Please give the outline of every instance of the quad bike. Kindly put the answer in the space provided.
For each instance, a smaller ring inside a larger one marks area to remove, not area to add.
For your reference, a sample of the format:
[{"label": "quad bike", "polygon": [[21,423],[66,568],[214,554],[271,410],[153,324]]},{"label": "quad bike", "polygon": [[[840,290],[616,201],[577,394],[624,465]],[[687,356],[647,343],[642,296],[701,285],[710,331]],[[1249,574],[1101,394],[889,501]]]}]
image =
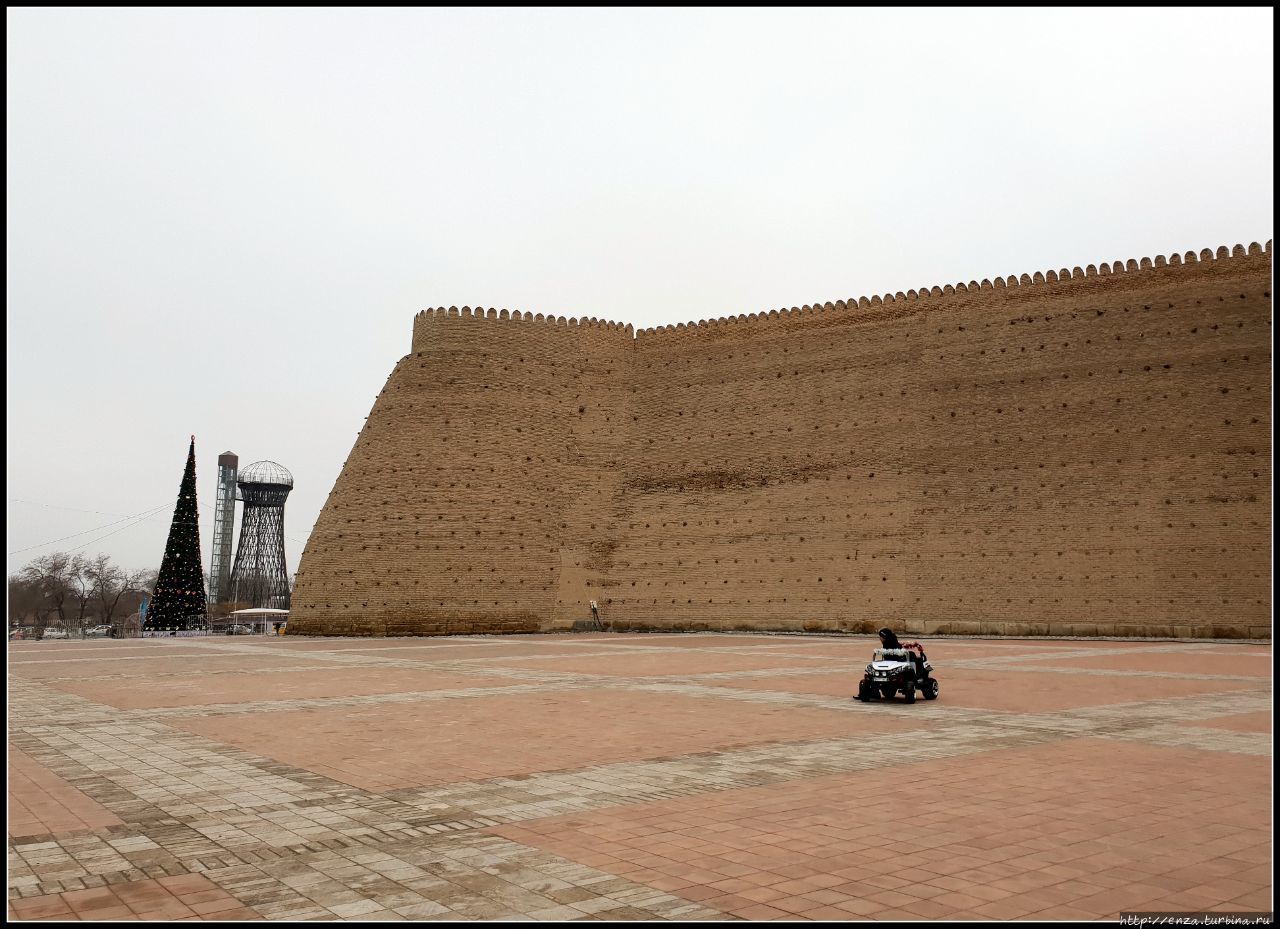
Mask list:
[{"label": "quad bike", "polygon": [[[932,668],[926,657],[922,646],[917,643],[908,643],[898,649],[875,648],[872,661],[866,668],[864,677],[860,682],[856,699],[864,702],[876,699],[891,699],[900,689],[907,703],[914,703],[917,691],[928,700],[936,699],[939,692],[939,682],[931,676]],[[918,657],[912,653],[914,649],[918,653]]]}]

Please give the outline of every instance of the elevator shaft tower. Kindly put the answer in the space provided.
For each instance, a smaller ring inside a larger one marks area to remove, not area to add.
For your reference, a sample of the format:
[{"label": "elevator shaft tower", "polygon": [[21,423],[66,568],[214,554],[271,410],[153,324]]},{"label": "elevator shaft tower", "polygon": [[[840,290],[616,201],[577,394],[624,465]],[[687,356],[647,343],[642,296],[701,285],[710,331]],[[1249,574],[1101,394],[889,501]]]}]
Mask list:
[{"label": "elevator shaft tower", "polygon": [[227,450],[218,457],[218,479],[215,503],[212,548],[209,577],[209,604],[225,602],[231,599],[231,577],[234,536],[234,519],[238,462],[238,455]]}]

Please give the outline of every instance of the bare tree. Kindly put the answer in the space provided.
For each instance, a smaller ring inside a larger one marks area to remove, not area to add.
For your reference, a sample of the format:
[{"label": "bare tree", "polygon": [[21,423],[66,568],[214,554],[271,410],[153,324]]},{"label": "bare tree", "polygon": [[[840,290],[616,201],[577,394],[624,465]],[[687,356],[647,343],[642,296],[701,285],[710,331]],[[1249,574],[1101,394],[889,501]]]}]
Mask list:
[{"label": "bare tree", "polygon": [[113,624],[121,634],[132,614],[135,626],[140,603],[154,590],[158,572],[154,570],[125,570],[114,564],[109,555],[101,554],[92,557],[56,552],[33,560],[9,578],[9,609],[11,621],[34,627],[33,639],[43,638],[45,629],[56,624],[74,635],[81,633],[86,622],[97,615],[103,623]]},{"label": "bare tree", "polygon": [[11,628],[28,627],[42,632],[48,624],[50,608],[41,585],[19,575],[13,575],[8,578],[8,594],[9,620]]},{"label": "bare tree", "polygon": [[64,620],[64,624],[72,634],[82,635],[86,616],[95,598],[94,580],[92,574],[92,562],[83,555],[74,555],[68,564],[67,573],[68,596],[70,625]]},{"label": "bare tree", "polygon": [[35,639],[43,638],[44,631],[53,615],[57,616],[60,625],[66,629],[68,599],[72,590],[70,578],[72,557],[65,553],[57,552],[35,559],[21,569],[18,576],[38,592],[43,604],[43,610],[37,612]]},{"label": "bare tree", "polygon": [[115,617],[127,595],[140,593],[142,583],[147,579],[149,572],[143,571],[127,571],[113,563],[108,555],[100,554],[91,560],[89,570],[93,590],[102,623],[112,625]]}]

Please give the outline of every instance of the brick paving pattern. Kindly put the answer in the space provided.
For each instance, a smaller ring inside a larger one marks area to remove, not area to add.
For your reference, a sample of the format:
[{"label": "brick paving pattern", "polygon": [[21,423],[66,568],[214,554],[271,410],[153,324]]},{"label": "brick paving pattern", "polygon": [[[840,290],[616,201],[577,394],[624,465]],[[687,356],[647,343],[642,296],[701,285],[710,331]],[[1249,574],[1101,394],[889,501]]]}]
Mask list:
[{"label": "brick paving pattern", "polygon": [[99,804],[39,764],[35,763],[23,752],[10,746],[8,762],[9,783],[8,796],[9,802],[8,831],[11,836],[20,837],[80,830],[92,831],[103,827],[122,824],[121,820]]},{"label": "brick paving pattern", "polygon": [[9,918],[19,920],[398,920],[1113,919],[1123,910],[1271,910],[1271,646],[1259,643],[936,640],[927,646],[943,688],[938,702],[860,704],[850,698],[874,642],[867,636],[653,635],[586,634],[389,640],[209,639],[191,641],[9,643]]}]

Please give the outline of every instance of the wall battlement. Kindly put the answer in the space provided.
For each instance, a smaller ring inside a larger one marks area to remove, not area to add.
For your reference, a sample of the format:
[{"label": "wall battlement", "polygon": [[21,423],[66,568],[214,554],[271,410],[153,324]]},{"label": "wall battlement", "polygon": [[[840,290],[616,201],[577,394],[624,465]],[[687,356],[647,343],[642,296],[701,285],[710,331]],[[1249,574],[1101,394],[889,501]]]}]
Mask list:
[{"label": "wall battlement", "polygon": [[[793,320],[826,313],[842,313],[881,308],[909,311],[943,306],[939,298],[998,292],[1047,284],[1093,285],[1096,279],[1167,267],[1193,267],[1199,272],[1213,270],[1214,262],[1238,257],[1270,255],[1273,243],[1269,240],[1264,247],[1255,242],[1248,247],[1238,244],[1232,249],[1222,245],[1215,251],[1207,248],[1198,253],[1189,250],[1183,255],[1157,256],[1154,260],[1148,257],[1071,269],[1008,276],[952,285],[923,287],[918,290],[883,294],[747,314],[654,327],[637,330],[637,338],[690,329],[713,328],[738,324]],[[1140,285],[1133,280],[1125,283]]]},{"label": "wall battlement", "polygon": [[[1181,253],[1115,261],[1034,273],[982,279],[884,294],[807,304],[800,306],[636,329],[630,324],[595,318],[578,318],[492,308],[442,307],[423,309],[414,320],[454,317],[480,318],[542,323],[559,327],[597,329],[623,332],[637,339],[680,331],[733,326],[739,324],[795,320],[831,313],[854,313],[875,308],[903,308],[922,302],[928,307],[940,306],[939,298],[987,294],[1040,285],[1095,284],[1097,279],[1165,268],[1194,268],[1192,273],[1211,272],[1218,268],[1216,262],[1250,256],[1270,256],[1273,242],[1269,239],[1264,245],[1254,242],[1247,247],[1241,244]],[[1125,283],[1142,286],[1136,279]]]},{"label": "wall battlement", "polygon": [[548,630],[588,618],[592,598],[614,628],[870,630],[888,624],[913,633],[1270,637],[1271,242],[991,279],[639,330],[616,322],[466,307],[429,309],[415,315],[411,353],[395,365],[317,522],[299,567],[290,632],[365,635]]},{"label": "wall battlement", "polygon": [[633,332],[633,326],[604,320],[599,320],[594,317],[581,319],[527,312],[477,308],[464,307],[463,308],[451,307],[428,308],[419,312],[416,318],[434,319],[451,317],[481,319],[494,319],[543,323],[561,327],[618,330],[624,331],[630,336]]}]

